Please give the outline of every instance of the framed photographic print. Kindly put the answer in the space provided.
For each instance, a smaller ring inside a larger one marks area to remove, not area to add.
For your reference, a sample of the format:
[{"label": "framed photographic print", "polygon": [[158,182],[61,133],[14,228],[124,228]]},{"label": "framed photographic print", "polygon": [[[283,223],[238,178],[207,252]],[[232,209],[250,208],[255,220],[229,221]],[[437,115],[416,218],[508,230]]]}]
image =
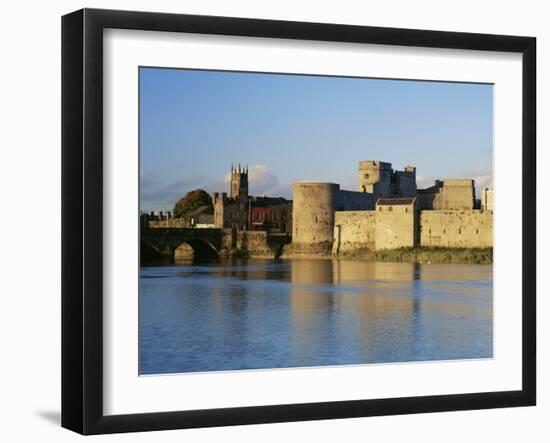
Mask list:
[{"label": "framed photographic print", "polygon": [[62,158],[63,162],[62,426],[84,434],[93,434],[535,405],[536,398],[535,287],[536,232],[535,87],[535,38],[234,18],[84,9],[62,17]]}]

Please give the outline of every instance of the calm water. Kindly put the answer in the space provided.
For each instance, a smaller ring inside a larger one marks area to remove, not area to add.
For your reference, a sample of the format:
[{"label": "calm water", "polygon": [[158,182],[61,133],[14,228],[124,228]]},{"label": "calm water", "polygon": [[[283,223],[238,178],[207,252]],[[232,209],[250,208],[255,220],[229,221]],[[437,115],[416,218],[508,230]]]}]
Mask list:
[{"label": "calm water", "polygon": [[379,263],[339,260],[296,259],[281,261],[256,260],[210,263],[180,262],[174,265],[141,267],[140,316],[140,370],[142,374],[334,365],[492,357],[492,265],[480,265]]}]

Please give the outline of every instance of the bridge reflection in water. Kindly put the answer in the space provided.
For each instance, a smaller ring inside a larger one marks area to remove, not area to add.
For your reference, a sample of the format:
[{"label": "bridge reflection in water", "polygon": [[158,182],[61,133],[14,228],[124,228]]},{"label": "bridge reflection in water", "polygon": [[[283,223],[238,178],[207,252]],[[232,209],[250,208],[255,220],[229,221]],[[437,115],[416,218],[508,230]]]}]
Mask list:
[{"label": "bridge reflection in water", "polygon": [[145,267],[141,269],[140,330],[140,372],[144,374],[353,364],[492,357],[492,267],[483,265],[417,265],[405,263],[376,263],[346,260],[294,259],[285,261],[261,260],[195,263],[184,261],[171,266]]}]

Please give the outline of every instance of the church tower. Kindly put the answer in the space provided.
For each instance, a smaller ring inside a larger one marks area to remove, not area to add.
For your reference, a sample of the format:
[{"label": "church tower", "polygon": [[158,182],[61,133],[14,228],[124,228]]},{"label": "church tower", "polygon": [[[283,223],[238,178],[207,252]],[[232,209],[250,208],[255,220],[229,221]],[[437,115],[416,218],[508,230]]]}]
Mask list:
[{"label": "church tower", "polygon": [[231,166],[231,179],[230,198],[236,198],[243,201],[248,199],[248,167],[241,169],[240,163],[237,167]]}]

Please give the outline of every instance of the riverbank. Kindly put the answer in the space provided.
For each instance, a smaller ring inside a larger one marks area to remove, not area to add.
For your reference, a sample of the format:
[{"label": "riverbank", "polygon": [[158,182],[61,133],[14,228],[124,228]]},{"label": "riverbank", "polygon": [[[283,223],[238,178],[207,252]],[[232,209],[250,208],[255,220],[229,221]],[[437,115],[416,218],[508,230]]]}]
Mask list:
[{"label": "riverbank", "polygon": [[493,264],[493,252],[492,248],[467,248],[409,247],[405,248],[371,251],[373,250],[361,250],[341,253],[334,255],[328,253],[295,252],[291,248],[284,250],[281,258],[286,259],[301,258],[338,259],[389,262],[430,263],[467,264]]},{"label": "riverbank", "polygon": [[426,248],[412,247],[389,250],[369,251],[363,251],[355,253],[350,253],[340,254],[338,258],[345,258],[372,261],[397,262],[428,263],[474,264],[493,264],[493,252],[492,248]]},{"label": "riverbank", "polygon": [[[282,253],[279,257],[271,250],[267,248],[257,248],[251,251],[244,249],[234,248],[230,250],[224,249],[220,251],[219,257],[223,259],[272,259],[276,258],[287,259],[338,259],[364,261],[381,262],[430,263],[455,264],[493,264],[493,248],[439,248],[415,247],[376,251],[368,250],[361,250],[341,253],[334,255],[328,253],[308,251],[297,251],[292,249],[291,244],[283,249]],[[174,259],[193,259],[193,252],[190,247],[189,250],[179,251],[175,255]],[[159,258],[151,262],[157,264]],[[159,260],[171,260],[167,257]]]}]

